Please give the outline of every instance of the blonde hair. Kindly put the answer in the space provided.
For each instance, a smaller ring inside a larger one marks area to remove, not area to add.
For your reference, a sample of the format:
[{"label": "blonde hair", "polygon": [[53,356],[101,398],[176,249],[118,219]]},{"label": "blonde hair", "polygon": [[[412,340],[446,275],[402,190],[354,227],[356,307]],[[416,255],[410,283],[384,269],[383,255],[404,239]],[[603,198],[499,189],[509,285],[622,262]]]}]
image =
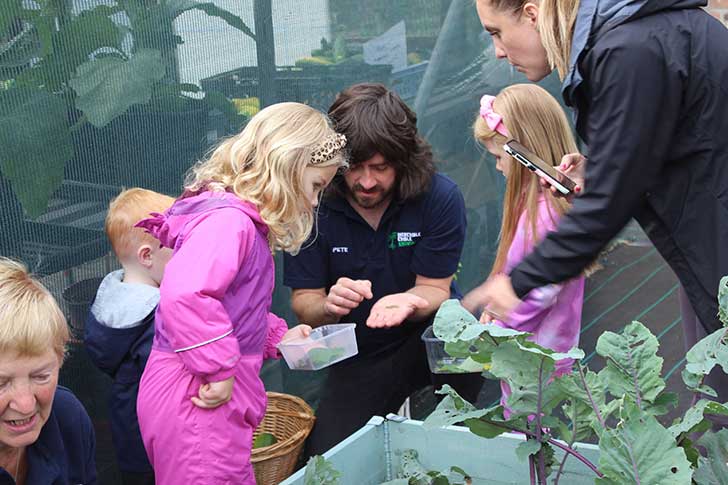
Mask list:
[{"label": "blonde hair", "polygon": [[[493,110],[501,116],[510,136],[535,153],[547,163],[558,167],[564,155],[578,152],[577,145],[564,111],[555,99],[544,89],[534,84],[516,84],[503,89],[496,97],[493,103]],[[509,249],[513,241],[521,213],[525,211],[528,231],[527,238],[532,238],[533,244],[537,243],[538,200],[543,193],[550,209],[559,215],[563,215],[570,207],[564,199],[553,196],[549,190],[542,191],[538,179],[526,167],[506,155],[510,166],[507,178],[499,245],[491,274],[495,274],[503,271]],[[508,141],[506,137],[490,129],[484,120],[479,116],[473,124],[474,137],[481,143],[488,141],[501,145]]]},{"label": "blonde hair", "polygon": [[14,352],[24,357],[33,357],[43,355],[50,346],[62,361],[65,351],[65,347],[70,337],[65,317],[50,292],[36,279],[30,275],[25,265],[0,256],[0,353]]},{"label": "blonde hair", "polygon": [[304,169],[309,166],[323,167],[334,166],[345,167],[347,163],[341,151],[334,152],[331,158],[313,164],[312,154],[336,136],[328,118],[321,112],[300,103],[286,102],[269,106],[257,113],[240,133],[223,141],[206,160],[200,162],[191,169],[185,185],[186,190],[194,192],[206,189],[229,190],[242,199],[255,205],[269,229],[269,242],[272,250],[281,249],[295,254],[310,235],[314,219],[313,207],[306,196],[303,181]]},{"label": "blonde hair", "polygon": [[538,19],[538,28],[542,43],[546,51],[549,65],[557,70],[561,81],[568,75],[574,28],[581,0],[541,0]]},{"label": "blonde hair", "polygon": [[175,199],[171,197],[149,190],[141,188],[133,188],[124,190],[114,199],[110,203],[105,222],[105,231],[115,253],[118,259],[123,262],[127,261],[134,256],[138,248],[144,244],[160,244],[156,239],[141,228],[135,228],[134,225],[141,220],[148,217],[150,213],[156,212],[161,213],[167,210],[174,203]]},{"label": "blonde hair", "polygon": [[[538,21],[537,25],[541,40],[545,50],[550,67],[557,70],[561,79],[565,78],[568,73],[574,29],[579,8],[580,0],[535,0],[539,7]],[[520,15],[528,0],[476,0],[486,2],[498,11],[508,11]]]}]

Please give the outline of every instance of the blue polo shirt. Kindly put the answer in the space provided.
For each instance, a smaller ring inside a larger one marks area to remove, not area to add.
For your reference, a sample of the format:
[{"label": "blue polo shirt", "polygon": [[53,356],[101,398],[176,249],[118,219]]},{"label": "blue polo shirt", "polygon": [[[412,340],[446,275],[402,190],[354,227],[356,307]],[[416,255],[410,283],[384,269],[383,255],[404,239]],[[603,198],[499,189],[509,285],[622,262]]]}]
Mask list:
[{"label": "blue polo shirt", "polygon": [[[95,461],[95,437],[93,428],[87,413],[76,397],[66,388],[59,386],[56,390],[51,413],[36,442],[27,448],[28,473],[26,483],[33,485],[95,485],[97,481]],[[5,469],[0,468],[0,485],[14,485],[15,482]]]},{"label": "blue polo shirt", "polygon": [[[434,176],[429,190],[414,199],[403,202],[392,201],[385,212],[377,230],[372,228],[344,198],[334,197],[324,199],[319,209],[317,232],[296,257],[285,253],[284,262],[284,284],[294,289],[308,289],[325,288],[327,292],[340,277],[371,280],[373,298],[363,302],[347,316],[342,317],[341,322],[357,323],[356,331],[360,355],[367,355],[382,351],[397,345],[414,331],[423,327],[405,322],[400,326],[388,329],[370,329],[365,324],[373,304],[384,296],[409,290],[414,286],[417,275],[432,278],[442,278],[454,275],[457,271],[466,232],[466,223],[464,199],[457,185],[447,177],[439,173]],[[450,294],[459,298],[459,293],[453,282]]]}]

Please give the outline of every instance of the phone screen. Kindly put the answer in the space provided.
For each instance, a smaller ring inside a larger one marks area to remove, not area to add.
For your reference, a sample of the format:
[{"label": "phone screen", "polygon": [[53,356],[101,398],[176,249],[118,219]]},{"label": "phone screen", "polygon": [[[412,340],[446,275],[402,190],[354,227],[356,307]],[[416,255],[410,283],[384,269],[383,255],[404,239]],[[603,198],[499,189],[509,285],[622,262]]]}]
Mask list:
[{"label": "phone screen", "polygon": [[539,157],[515,140],[509,140],[506,145],[517,154],[521,156],[548,176],[563,185],[568,191],[572,192],[577,185],[569,178],[544,161]]}]

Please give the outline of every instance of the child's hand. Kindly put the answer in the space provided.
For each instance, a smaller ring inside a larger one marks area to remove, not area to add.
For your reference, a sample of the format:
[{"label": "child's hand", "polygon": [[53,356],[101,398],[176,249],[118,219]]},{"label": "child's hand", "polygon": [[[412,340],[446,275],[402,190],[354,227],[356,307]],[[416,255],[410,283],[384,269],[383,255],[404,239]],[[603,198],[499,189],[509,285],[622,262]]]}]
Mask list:
[{"label": "child's hand", "polygon": [[198,393],[198,397],[192,397],[191,399],[194,405],[200,408],[207,409],[214,409],[228,402],[231,398],[234,381],[234,376],[231,377],[223,381],[212,382],[201,385]]},{"label": "child's hand", "polygon": [[284,335],[282,339],[282,342],[289,340],[303,339],[309,336],[312,330],[312,328],[308,325],[300,324],[288,330]]},{"label": "child's hand", "polygon": [[[307,351],[312,348],[321,347],[325,347],[325,345],[316,340],[304,345],[292,345],[287,348],[286,355],[286,360],[289,362],[297,362],[303,359],[305,361],[307,358]],[[312,329],[309,325],[301,324],[288,330],[284,335],[280,343],[284,343],[289,340],[299,340],[304,339],[311,334]]]}]

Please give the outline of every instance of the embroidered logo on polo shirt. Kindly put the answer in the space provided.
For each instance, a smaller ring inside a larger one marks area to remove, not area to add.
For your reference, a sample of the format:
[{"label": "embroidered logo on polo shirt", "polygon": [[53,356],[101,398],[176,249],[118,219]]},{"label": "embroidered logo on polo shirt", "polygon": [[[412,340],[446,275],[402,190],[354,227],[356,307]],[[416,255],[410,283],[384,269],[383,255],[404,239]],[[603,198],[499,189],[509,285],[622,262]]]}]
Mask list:
[{"label": "embroidered logo on polo shirt", "polygon": [[347,247],[332,247],[332,253],[347,253],[349,252],[349,248]]},{"label": "embroidered logo on polo shirt", "polygon": [[388,248],[393,249],[404,247],[412,246],[416,244],[416,239],[421,237],[421,232],[392,232],[388,237]]}]

